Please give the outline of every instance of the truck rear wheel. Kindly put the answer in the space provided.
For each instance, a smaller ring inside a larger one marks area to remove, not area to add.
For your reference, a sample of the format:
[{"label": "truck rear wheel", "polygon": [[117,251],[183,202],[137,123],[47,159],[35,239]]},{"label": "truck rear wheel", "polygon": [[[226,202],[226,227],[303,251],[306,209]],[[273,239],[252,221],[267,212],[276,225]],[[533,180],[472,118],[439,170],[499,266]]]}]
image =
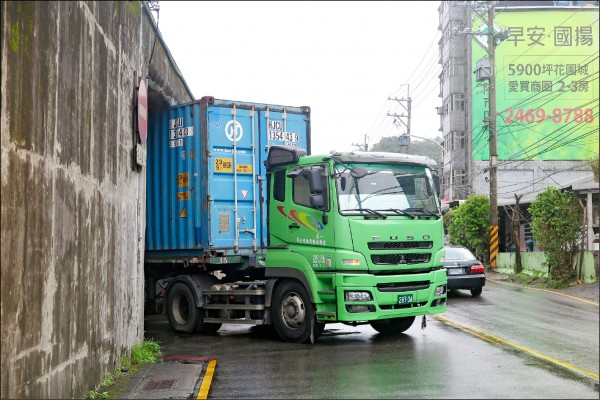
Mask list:
[{"label": "truck rear wheel", "polygon": [[313,339],[315,340],[322,333],[324,325],[316,323],[315,308],[310,300],[309,296],[304,287],[300,282],[293,280],[286,280],[276,287],[273,296],[273,323],[281,339],[287,342],[302,343],[311,339],[311,329],[314,329]]},{"label": "truck rear wheel", "polygon": [[203,323],[203,319],[204,309],[197,307],[194,294],[187,284],[181,282],[176,282],[168,292],[167,305],[167,314],[169,322],[173,330],[177,332],[190,333],[215,333],[221,326],[221,324],[213,324]]},{"label": "truck rear wheel", "polygon": [[390,319],[373,322],[372,321],[371,325],[374,329],[382,334],[390,334],[401,333],[405,331],[410,328],[416,318],[413,316],[411,317],[407,317]]}]

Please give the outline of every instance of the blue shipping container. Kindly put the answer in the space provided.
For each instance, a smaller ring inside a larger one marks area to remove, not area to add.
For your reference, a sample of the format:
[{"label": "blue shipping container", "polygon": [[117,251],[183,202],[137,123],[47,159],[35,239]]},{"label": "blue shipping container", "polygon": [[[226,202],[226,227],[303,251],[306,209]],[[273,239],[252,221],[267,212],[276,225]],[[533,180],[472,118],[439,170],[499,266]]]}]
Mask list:
[{"label": "blue shipping container", "polygon": [[296,146],[310,152],[310,108],[231,101],[204,97],[199,100],[149,114],[147,149],[146,260],[186,257],[252,255],[263,253],[267,243],[267,195],[265,162],[270,145]]}]

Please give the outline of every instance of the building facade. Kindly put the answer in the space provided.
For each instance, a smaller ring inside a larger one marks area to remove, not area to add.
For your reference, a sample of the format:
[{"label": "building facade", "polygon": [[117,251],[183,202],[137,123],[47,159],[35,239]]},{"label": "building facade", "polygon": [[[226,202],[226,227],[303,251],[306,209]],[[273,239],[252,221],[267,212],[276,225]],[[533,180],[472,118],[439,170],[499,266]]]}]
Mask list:
[{"label": "building facade", "polygon": [[[598,1],[495,1],[494,31],[503,39],[497,43],[495,65],[497,114],[496,125],[498,153],[497,186],[501,234],[510,214],[505,208],[515,203],[514,194],[532,198],[549,186],[566,187],[574,183],[593,179],[589,161],[598,157],[598,18]],[[487,17],[486,1],[441,1],[439,8],[439,29],[442,33],[439,48],[441,106],[437,110],[440,117],[440,127],[447,155],[443,175],[443,200],[463,200],[472,194],[489,195],[489,80],[477,81],[478,63],[487,58],[487,24],[481,17]],[[524,238],[532,237],[526,217],[524,223]]]}]

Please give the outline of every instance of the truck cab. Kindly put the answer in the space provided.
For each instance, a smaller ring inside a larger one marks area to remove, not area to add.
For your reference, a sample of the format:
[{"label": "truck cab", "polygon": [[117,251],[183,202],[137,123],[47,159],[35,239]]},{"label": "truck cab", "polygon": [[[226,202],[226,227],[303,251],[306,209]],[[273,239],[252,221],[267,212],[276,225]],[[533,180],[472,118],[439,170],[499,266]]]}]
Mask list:
[{"label": "truck cab", "polygon": [[[314,314],[317,333],[326,322],[369,323],[379,332],[402,332],[410,327],[416,316],[444,312],[446,305],[446,272],[443,266],[443,228],[436,188],[439,184],[432,172],[433,161],[425,157],[391,153],[337,153],[324,156],[306,156],[302,150],[282,147],[270,148],[267,164],[269,172],[269,244],[266,255],[266,278],[285,279],[295,283],[282,294],[274,291],[272,317],[280,336],[293,338],[299,329],[300,321]],[[310,335],[308,324],[304,336]]]}]

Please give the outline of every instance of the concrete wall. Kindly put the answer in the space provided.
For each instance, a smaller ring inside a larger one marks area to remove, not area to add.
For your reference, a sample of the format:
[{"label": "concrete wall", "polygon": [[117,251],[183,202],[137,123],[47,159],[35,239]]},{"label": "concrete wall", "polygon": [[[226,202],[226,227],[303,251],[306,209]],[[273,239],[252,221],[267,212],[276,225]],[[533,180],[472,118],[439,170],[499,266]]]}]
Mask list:
[{"label": "concrete wall", "polygon": [[[531,275],[536,273],[543,277],[547,277],[548,268],[542,264],[545,262],[545,257],[543,252],[522,252],[521,254],[524,273]],[[589,283],[594,282],[598,280],[597,272],[595,266],[594,252],[586,250],[578,252],[576,261],[576,265],[579,266],[579,257],[583,256],[582,265],[582,277],[584,282]],[[513,274],[515,269],[516,261],[516,252],[505,252],[498,254],[497,261],[497,267],[499,272],[504,273]]]},{"label": "concrete wall", "polygon": [[132,169],[132,151],[137,140],[134,127],[136,89],[139,77],[149,75],[149,110],[191,100],[192,96],[159,38],[150,64],[150,53],[156,36],[151,13],[139,2],[20,2],[6,1],[2,3],[1,78],[1,392],[1,398],[81,398],[87,390],[96,388],[105,374],[113,371],[122,355],[143,338],[143,253],[145,222],[145,170]]}]

